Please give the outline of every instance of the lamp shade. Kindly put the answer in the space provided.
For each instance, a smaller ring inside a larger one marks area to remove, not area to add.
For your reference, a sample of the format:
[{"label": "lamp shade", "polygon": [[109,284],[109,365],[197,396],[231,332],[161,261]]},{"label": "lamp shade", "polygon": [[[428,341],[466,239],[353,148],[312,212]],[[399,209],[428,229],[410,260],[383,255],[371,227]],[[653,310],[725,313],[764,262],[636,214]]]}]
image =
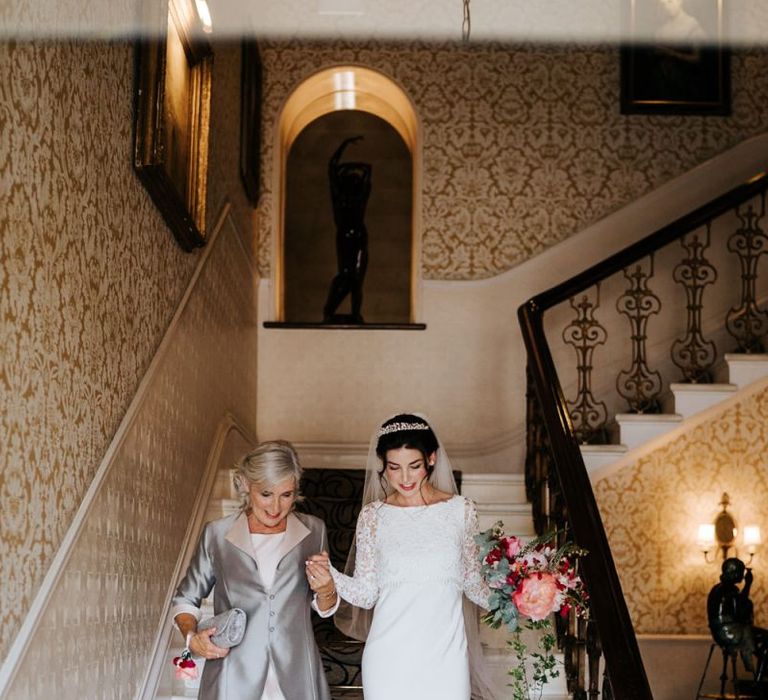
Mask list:
[{"label": "lamp shade", "polygon": [[743,536],[744,544],[750,552],[754,552],[754,548],[762,543],[760,529],[758,525],[748,525],[744,527],[744,534]]},{"label": "lamp shade", "polygon": [[697,543],[702,550],[707,551],[713,548],[715,544],[715,527],[713,523],[698,524]]}]

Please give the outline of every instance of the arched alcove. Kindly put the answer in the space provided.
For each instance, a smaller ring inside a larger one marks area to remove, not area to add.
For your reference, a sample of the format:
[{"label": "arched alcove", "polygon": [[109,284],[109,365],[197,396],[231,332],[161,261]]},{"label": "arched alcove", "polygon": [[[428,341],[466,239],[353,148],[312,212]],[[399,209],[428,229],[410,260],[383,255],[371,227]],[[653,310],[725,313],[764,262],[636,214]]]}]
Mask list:
[{"label": "arched alcove", "polygon": [[[418,124],[411,101],[395,82],[379,72],[357,66],[339,66],[316,73],[296,88],[286,101],[278,120],[277,189],[279,193],[274,258],[276,321],[307,323],[322,321],[322,310],[336,267],[336,236],[328,174],[329,159],[344,140],[361,134],[364,140],[348,145],[341,161],[362,161],[372,165],[371,192],[364,221],[368,232],[369,263],[364,286],[363,315],[367,323],[412,323],[416,314],[418,295],[417,275],[419,254],[418,201],[420,162]],[[343,314],[349,307],[348,297],[339,309]]]}]

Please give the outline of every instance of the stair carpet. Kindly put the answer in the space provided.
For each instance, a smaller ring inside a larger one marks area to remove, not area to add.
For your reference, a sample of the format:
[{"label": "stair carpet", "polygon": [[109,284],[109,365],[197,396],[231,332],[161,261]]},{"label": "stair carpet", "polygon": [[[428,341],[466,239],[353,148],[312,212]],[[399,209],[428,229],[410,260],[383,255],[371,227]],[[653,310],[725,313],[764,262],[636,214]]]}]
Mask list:
[{"label": "stair carpet", "polygon": [[[353,537],[362,494],[364,470],[318,468],[306,470],[301,489],[305,499],[297,508],[322,518],[327,526],[331,559],[337,568],[343,569],[347,553]],[[501,519],[507,532],[526,539],[533,536],[531,511],[525,495],[523,474],[457,474],[461,492],[477,503],[480,528],[485,530]],[[362,698],[360,671],[362,644],[344,637],[334,626],[331,619],[325,620],[313,614],[315,633],[333,698],[350,700]],[[506,696],[507,670],[511,663],[504,632],[481,626],[481,638],[487,663],[501,698]],[[157,698],[161,700],[174,700],[197,697],[199,681],[181,681],[174,678],[171,659],[182,651],[179,636],[175,633]],[[238,509],[239,503],[232,485],[232,469],[224,469],[218,475],[205,517],[206,521],[231,514]],[[557,679],[545,687],[544,697],[549,700],[568,697],[563,680]],[[210,600],[203,603],[203,617],[212,614],[212,604]],[[196,660],[201,672],[205,660]]]},{"label": "stair carpet", "polygon": [[633,450],[681,426],[685,420],[732,397],[742,388],[768,376],[768,354],[726,354],[722,373],[724,382],[703,384],[675,383],[670,385],[671,394],[665,406],[672,412],[659,414],[617,414],[615,418],[618,435],[618,444],[596,445],[582,445],[580,449],[590,478],[599,478],[606,468],[621,461]]}]

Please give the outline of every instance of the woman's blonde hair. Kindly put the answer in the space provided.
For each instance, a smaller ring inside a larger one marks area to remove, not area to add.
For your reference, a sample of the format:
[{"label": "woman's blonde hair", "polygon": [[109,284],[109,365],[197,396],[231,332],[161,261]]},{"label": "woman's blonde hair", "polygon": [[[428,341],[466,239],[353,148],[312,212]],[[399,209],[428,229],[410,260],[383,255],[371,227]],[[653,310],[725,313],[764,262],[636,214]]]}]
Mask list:
[{"label": "woman's blonde hair", "polygon": [[241,500],[241,509],[246,510],[250,505],[250,497],[249,490],[252,485],[258,484],[270,487],[292,477],[295,481],[296,495],[296,502],[303,499],[299,491],[302,472],[297,453],[291,443],[281,440],[275,440],[261,443],[242,457],[236,464],[233,479],[234,486]]}]

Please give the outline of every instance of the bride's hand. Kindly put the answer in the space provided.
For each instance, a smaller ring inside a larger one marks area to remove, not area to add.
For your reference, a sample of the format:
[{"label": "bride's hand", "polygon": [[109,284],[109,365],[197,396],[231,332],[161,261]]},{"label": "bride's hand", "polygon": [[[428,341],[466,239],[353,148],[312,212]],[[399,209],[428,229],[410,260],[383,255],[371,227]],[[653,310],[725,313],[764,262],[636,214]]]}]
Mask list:
[{"label": "bride's hand", "polygon": [[327,592],[333,589],[333,581],[330,572],[330,560],[327,552],[324,551],[318,554],[312,555],[306,563],[306,572],[309,584],[312,590],[319,593]]}]

